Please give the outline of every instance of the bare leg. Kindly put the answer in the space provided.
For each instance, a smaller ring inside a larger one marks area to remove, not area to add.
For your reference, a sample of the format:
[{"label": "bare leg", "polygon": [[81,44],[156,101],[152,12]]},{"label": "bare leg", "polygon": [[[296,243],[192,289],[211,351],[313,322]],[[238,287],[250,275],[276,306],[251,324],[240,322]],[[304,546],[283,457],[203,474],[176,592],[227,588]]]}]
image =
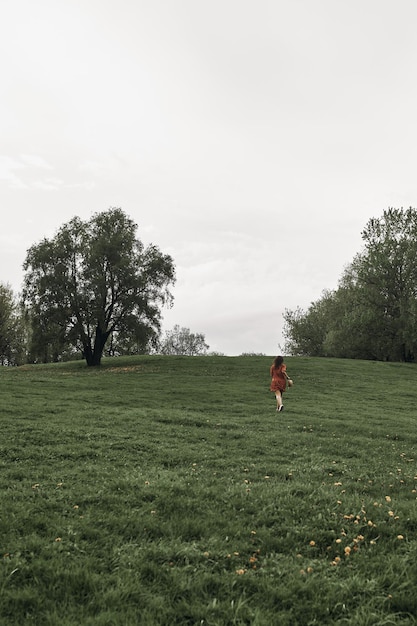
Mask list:
[{"label": "bare leg", "polygon": [[275,392],[277,404],[277,411],[281,411],[282,409],[283,404],[282,403],[282,396],[280,391],[278,390]]}]

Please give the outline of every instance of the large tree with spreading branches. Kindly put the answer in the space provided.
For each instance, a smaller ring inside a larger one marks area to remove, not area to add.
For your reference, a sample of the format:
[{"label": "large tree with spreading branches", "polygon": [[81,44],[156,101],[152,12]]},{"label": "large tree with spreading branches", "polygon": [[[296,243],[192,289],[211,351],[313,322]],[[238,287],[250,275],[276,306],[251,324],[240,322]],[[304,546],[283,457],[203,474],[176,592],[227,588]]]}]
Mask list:
[{"label": "large tree with spreading branches", "polygon": [[53,238],[43,240],[28,250],[24,266],[25,273],[23,297],[34,325],[33,334],[43,333],[46,341],[53,341],[58,351],[70,345],[80,349],[89,366],[99,366],[106,343],[113,334],[135,337],[144,346],[156,341],[160,333],[161,307],[172,303],[172,295],[168,289],[175,281],[175,270],[172,258],[164,254],[154,245],[145,246],[136,236],[137,226],[120,208],[112,208],[106,211],[94,214],[90,220],[83,221],[77,216],[62,226]]}]

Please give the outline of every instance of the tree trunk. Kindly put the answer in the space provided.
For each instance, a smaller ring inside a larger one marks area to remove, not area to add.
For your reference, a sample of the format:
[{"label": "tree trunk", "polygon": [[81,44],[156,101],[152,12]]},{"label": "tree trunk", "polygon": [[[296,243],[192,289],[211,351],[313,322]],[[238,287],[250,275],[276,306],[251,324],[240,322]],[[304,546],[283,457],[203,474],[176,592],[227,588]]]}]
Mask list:
[{"label": "tree trunk", "polygon": [[94,343],[94,349],[91,348],[91,343],[87,346],[85,346],[85,355],[87,366],[97,367],[101,365],[101,360],[104,348],[110,333],[107,331],[103,332],[98,325],[96,331]]},{"label": "tree trunk", "polygon": [[83,356],[86,360],[87,366],[92,366],[93,364],[93,353],[90,342],[88,343],[83,345]]}]

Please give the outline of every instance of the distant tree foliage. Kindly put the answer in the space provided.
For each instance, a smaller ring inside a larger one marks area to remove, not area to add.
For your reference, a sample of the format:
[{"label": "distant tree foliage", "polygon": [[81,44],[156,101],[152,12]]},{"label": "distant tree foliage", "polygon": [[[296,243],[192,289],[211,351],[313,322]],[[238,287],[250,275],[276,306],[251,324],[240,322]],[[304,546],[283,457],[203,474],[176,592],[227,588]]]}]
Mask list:
[{"label": "distant tree foliage", "polygon": [[136,237],[137,225],[119,208],[112,208],[107,211],[94,214],[90,220],[84,221],[76,217],[61,227],[52,239],[45,239],[29,249],[24,265],[25,275],[23,298],[28,310],[33,329],[31,351],[33,359],[58,361],[67,350],[79,350],[89,366],[99,366],[108,339],[113,335],[115,352],[133,344],[142,349],[150,343],[155,343],[160,331],[161,306],[173,302],[169,287],[176,280],[172,257],[162,254],[154,244],[146,247]]},{"label": "distant tree foliage", "polygon": [[0,284],[0,364],[9,366],[20,365],[26,361],[26,327],[23,313],[15,296],[10,286],[5,284]]},{"label": "distant tree foliage", "polygon": [[383,213],[382,217],[370,219],[362,233],[365,249],[356,256],[344,272],[336,290],[323,292],[322,297],[311,305],[307,311],[299,309],[286,311],[284,315],[285,325],[286,352],[301,355],[343,357],[395,361],[415,361],[417,356],[417,210],[412,208],[406,210],[390,208]]},{"label": "distant tree foliage", "polygon": [[210,347],[206,344],[204,334],[200,333],[191,333],[190,329],[176,325],[175,325],[173,329],[165,332],[165,336],[160,343],[159,350],[160,353],[166,355],[179,355],[192,356],[205,355]]}]

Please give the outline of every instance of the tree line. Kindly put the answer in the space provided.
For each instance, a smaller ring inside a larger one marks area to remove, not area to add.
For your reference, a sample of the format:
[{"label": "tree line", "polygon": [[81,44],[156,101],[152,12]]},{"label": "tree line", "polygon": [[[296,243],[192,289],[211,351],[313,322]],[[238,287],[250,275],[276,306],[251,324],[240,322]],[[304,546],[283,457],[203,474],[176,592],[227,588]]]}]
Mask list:
[{"label": "tree line", "polygon": [[94,214],[90,220],[84,221],[77,217],[64,224],[51,239],[45,239],[29,248],[23,267],[25,274],[22,294],[17,298],[9,285],[0,285],[0,362],[4,365],[59,361],[81,357],[85,359],[88,366],[99,366],[103,355],[141,354],[159,351],[166,354],[203,354],[208,348],[203,334],[192,334],[188,329],[177,326],[161,339],[161,310],[163,306],[172,306],[173,297],[170,289],[175,282],[175,266],[172,258],[154,245],[145,246],[136,236],[137,226],[120,208],[112,208],[107,211]]},{"label": "tree line", "polygon": [[297,355],[412,362],[417,360],[417,210],[411,207],[405,210],[392,208],[385,210],[380,218],[373,218],[368,221],[361,234],[364,243],[363,249],[344,270],[335,290],[325,290],[317,301],[313,302],[308,309],[286,310],[284,314],[284,327],[285,349],[287,353]]}]

